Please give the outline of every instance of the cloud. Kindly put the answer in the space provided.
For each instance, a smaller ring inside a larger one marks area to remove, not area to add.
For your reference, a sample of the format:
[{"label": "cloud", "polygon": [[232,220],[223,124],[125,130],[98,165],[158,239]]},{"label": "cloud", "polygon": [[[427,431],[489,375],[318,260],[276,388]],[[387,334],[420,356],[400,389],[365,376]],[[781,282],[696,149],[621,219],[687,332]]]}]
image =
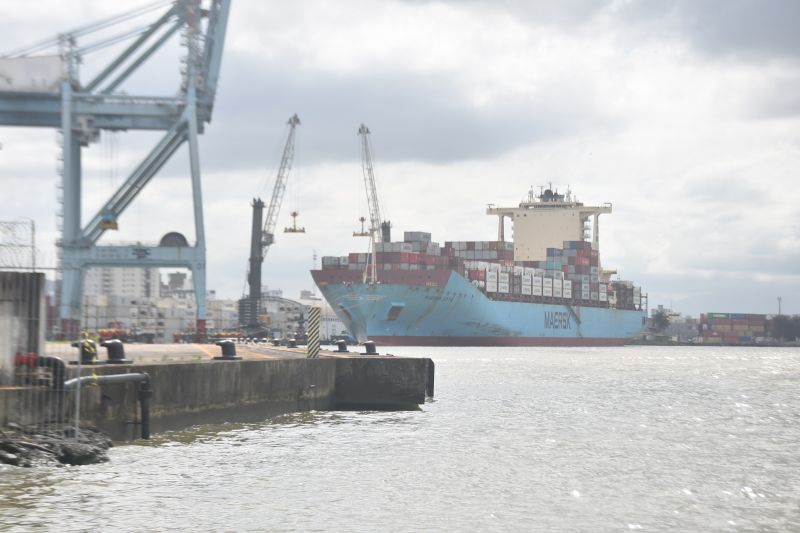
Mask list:
[{"label": "cloud", "polygon": [[[601,219],[603,262],[644,287],[653,304],[674,302],[682,311],[773,311],[774,294],[783,294],[788,311],[800,284],[797,274],[800,192],[794,185],[800,162],[797,37],[786,30],[797,7],[782,2],[520,2],[378,2],[354,0],[346,2],[234,3],[213,121],[200,139],[209,263],[209,287],[230,298],[241,295],[248,254],[251,197],[269,197],[291,113],[300,114],[295,162],[278,225],[278,239],[265,261],[265,283],[292,296],[310,285],[311,256],[366,251],[366,242],[350,236],[366,210],[357,127],[362,121],[371,128],[381,206],[400,236],[403,230],[430,230],[437,241],[495,238],[497,220],[484,215],[485,203],[515,205],[531,187],[552,182],[563,190],[568,183],[586,203],[613,202],[615,214]],[[14,197],[3,209],[3,218],[36,217],[43,242],[55,241],[55,145],[53,132],[0,128],[0,178]],[[121,230],[103,239],[156,241],[169,229],[194,237],[186,148],[176,155],[121,218]],[[90,215],[153,145],[160,134],[120,133],[116,156],[108,155],[107,138],[85,150],[84,219]],[[109,14],[107,3],[86,3],[72,12],[53,2],[53,15],[34,19],[22,2],[0,7],[6,20],[17,20],[0,39],[1,50],[35,32],[43,35]],[[125,90],[170,95],[176,91],[177,49],[158,57]],[[295,207],[308,234],[283,235]],[[87,60],[85,75],[98,67]]]},{"label": "cloud", "polygon": [[273,147],[286,135],[281,126],[296,111],[303,122],[298,132],[297,157],[305,162],[350,160],[359,155],[356,131],[362,122],[370,126],[377,155],[384,161],[419,160],[439,163],[471,158],[488,158],[541,139],[548,139],[581,130],[614,127],[613,120],[596,107],[593,95],[578,84],[555,82],[531,96],[524,95],[480,106],[471,103],[452,80],[440,75],[411,75],[404,72],[349,75],[336,75],[325,72],[292,72],[287,64],[267,65],[235,53],[226,58],[225,77],[215,120],[206,137],[206,160],[212,165],[262,165],[277,152]]},{"label": "cloud", "polygon": [[797,22],[800,18],[800,4],[792,0],[770,0],[763,2],[748,0],[733,0],[722,2],[711,0],[681,0],[674,2],[662,2],[655,0],[641,0],[621,3],[622,7],[616,12],[623,18],[642,25],[659,36],[669,35],[687,38],[698,51],[705,54],[749,61],[780,58],[795,61],[800,58],[800,35],[797,31]]}]

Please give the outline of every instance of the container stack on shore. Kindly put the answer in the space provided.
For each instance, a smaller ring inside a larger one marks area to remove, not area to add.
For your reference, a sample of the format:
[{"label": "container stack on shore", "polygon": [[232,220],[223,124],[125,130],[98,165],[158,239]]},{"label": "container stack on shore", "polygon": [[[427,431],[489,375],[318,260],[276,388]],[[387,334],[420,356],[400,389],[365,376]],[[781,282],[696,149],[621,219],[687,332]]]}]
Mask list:
[{"label": "container stack on shore", "polygon": [[767,316],[762,314],[716,313],[701,314],[700,325],[704,344],[748,344],[766,342],[768,335],[768,325]]},{"label": "container stack on shore", "polygon": [[[377,243],[375,247],[376,270],[380,281],[380,271],[413,271],[452,270],[463,276],[490,298],[526,302],[558,303],[575,305],[624,309],[641,309],[641,289],[626,281],[611,281],[601,274],[598,251],[593,249],[591,242],[577,241],[564,241],[562,248],[547,248],[545,261],[514,261],[514,246],[512,242],[498,241],[448,241],[441,247],[431,240],[431,233],[414,231],[405,233],[403,242]],[[322,270],[349,270],[363,272],[370,268],[373,255],[369,253],[352,253],[347,256],[322,258]]]}]

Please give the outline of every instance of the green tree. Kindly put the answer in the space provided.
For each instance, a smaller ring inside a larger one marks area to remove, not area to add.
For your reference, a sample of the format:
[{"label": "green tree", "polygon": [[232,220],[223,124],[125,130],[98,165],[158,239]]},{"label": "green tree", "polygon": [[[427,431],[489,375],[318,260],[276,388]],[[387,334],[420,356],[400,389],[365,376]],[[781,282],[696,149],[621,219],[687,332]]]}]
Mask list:
[{"label": "green tree", "polygon": [[663,334],[670,325],[670,318],[667,310],[663,309],[658,309],[652,314],[651,319],[651,330],[657,334]]},{"label": "green tree", "polygon": [[791,317],[786,315],[777,315],[772,320],[772,337],[786,341],[793,341],[800,337],[800,316]]}]

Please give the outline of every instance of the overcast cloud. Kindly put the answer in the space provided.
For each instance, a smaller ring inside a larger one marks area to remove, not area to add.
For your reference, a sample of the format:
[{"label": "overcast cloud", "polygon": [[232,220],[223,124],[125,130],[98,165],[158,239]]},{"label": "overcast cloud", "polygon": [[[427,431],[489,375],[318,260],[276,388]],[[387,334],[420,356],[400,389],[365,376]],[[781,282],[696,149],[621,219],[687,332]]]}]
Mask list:
[{"label": "overcast cloud", "polygon": [[[242,294],[249,242],[250,199],[255,195],[269,197],[289,115],[300,114],[296,159],[278,226],[290,225],[289,212],[296,207],[307,235],[279,235],[265,262],[265,283],[292,296],[313,284],[308,273],[314,250],[319,256],[366,250],[367,243],[350,237],[366,207],[356,130],[362,121],[372,129],[381,204],[399,235],[404,230],[432,230],[435,240],[493,239],[497,222],[483,214],[486,204],[517,204],[531,187],[551,182],[563,190],[568,184],[585,203],[613,202],[614,214],[600,218],[603,266],[619,268],[621,276],[642,285],[652,304],[664,304],[695,315],[707,311],[776,312],[778,295],[786,312],[800,313],[800,188],[796,186],[800,161],[800,3],[792,1],[615,1],[527,2],[321,1],[285,2],[236,0],[233,4],[214,117],[201,141],[210,288],[231,299]],[[0,127],[0,172],[9,201],[0,206],[0,220],[29,216],[37,221],[43,261],[55,262],[55,132]],[[182,149],[120,219],[121,231],[103,239],[155,241],[171,229],[193,236],[187,157]],[[43,1],[35,16],[26,1],[0,3],[0,52],[122,10],[122,3]],[[89,218],[159,136],[123,133],[105,138],[85,151],[85,219]],[[175,94],[178,46],[174,44],[124,87],[131,94]],[[84,81],[103,64],[102,57],[84,64]]]}]

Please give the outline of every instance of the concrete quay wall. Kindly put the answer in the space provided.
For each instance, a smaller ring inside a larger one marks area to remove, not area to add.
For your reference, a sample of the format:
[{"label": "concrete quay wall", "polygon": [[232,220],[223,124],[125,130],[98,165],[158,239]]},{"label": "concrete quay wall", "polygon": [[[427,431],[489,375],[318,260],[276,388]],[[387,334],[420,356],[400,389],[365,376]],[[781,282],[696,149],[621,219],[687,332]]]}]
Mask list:
[{"label": "concrete quay wall", "polygon": [[[271,415],[308,410],[353,409],[409,409],[424,403],[432,364],[429,359],[386,357],[322,357],[317,359],[293,358],[228,361],[207,361],[122,365],[84,366],[83,376],[147,372],[151,382],[150,417],[152,433],[204,423],[259,421]],[[116,440],[127,440],[139,438],[141,418],[138,387],[135,383],[107,384],[88,383],[81,386],[81,425],[96,427]],[[0,390],[0,426],[13,422],[24,422],[25,416],[18,397],[31,391]],[[68,420],[74,418],[74,392],[70,391],[64,399],[64,413]]]}]

